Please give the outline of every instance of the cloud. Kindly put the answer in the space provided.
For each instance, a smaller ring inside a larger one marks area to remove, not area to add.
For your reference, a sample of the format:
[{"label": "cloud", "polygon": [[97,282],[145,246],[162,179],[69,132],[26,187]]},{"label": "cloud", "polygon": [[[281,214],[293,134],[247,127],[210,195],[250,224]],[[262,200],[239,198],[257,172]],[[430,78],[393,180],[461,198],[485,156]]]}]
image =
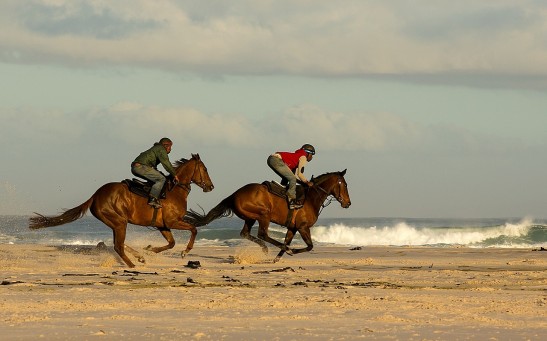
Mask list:
[{"label": "cloud", "polygon": [[149,30],[161,27],[161,22],[148,17],[141,17],[131,11],[135,8],[130,6],[118,7],[122,1],[107,7],[100,4],[87,1],[70,1],[72,2],[42,3],[36,2],[34,6],[27,6],[21,17],[24,18],[24,25],[29,31],[52,37],[57,37],[65,35],[71,35],[83,37],[92,37],[101,40],[118,40]]},{"label": "cloud", "polygon": [[215,114],[205,113],[193,108],[149,106],[134,102],[121,102],[109,107],[95,108],[80,112],[40,109],[0,109],[4,124],[0,129],[0,142],[5,148],[4,154],[13,157],[24,150],[32,150],[46,157],[52,151],[77,150],[83,148],[101,149],[113,145],[142,146],[143,141],[154,142],[165,135],[194,148],[205,146],[218,148],[255,149],[276,147],[289,149],[298,147],[286,143],[297,141],[313,144],[325,151],[396,152],[445,154],[478,153],[498,153],[513,152],[527,148],[524,140],[498,135],[490,135],[455,125],[435,125],[427,126],[413,122],[389,112],[347,112],[327,110],[314,105],[302,105],[288,108],[283,112],[252,119],[235,113]]},{"label": "cloud", "polygon": [[406,145],[414,144],[419,140],[420,130],[418,126],[393,114],[387,113],[352,113],[332,112],[313,106],[299,106],[288,110],[278,121],[280,126],[276,129],[294,138],[298,137],[306,141],[316,141],[321,144],[323,149],[331,150],[376,151],[387,150],[395,148],[400,148]]},{"label": "cloud", "polygon": [[252,1],[199,3],[175,1],[152,2],[143,0],[121,1],[36,0],[31,2],[3,1],[0,7],[0,61],[11,63],[46,63],[84,67],[104,65],[120,65],[161,69],[172,72],[193,72],[201,74],[263,74],[278,73],[314,76],[426,75],[447,75],[460,74],[542,76],[547,78],[547,7],[541,2],[530,0],[508,0],[501,2],[441,1],[419,5],[405,1],[374,2],[346,1],[343,6],[334,1],[290,1],[260,2]]},{"label": "cloud", "polygon": [[395,115],[387,113],[352,113],[332,112],[310,105],[289,108],[283,113],[252,120],[238,114],[206,114],[190,108],[169,108],[140,105],[136,103],[121,103],[88,115],[89,126],[95,126],[102,121],[102,131],[112,138],[121,139],[130,144],[141,144],[143,134],[158,136],[166,133],[171,136],[179,136],[197,145],[220,146],[236,148],[263,148],[288,141],[305,141],[320,145],[323,150],[346,150],[377,151],[401,148],[417,142],[420,134],[419,127]]},{"label": "cloud", "polygon": [[87,119],[91,125],[101,124],[103,132],[112,139],[120,139],[129,144],[142,144],[142,137],[147,135],[158,137],[165,135],[182,138],[199,145],[221,145],[238,146],[253,145],[253,127],[247,119],[240,115],[223,115],[215,114],[209,115],[190,108],[170,108],[154,106],[146,106],[136,103],[124,102],[88,114]]},{"label": "cloud", "polygon": [[57,157],[85,149],[89,152],[104,149],[111,149],[113,145],[142,146],[143,140],[152,143],[165,135],[192,148],[207,146],[217,148],[248,149],[297,148],[287,142],[311,143],[324,151],[395,152],[428,153],[473,153],[514,151],[525,146],[522,141],[508,139],[503,136],[490,136],[458,126],[448,125],[424,126],[388,112],[344,112],[327,110],[314,105],[304,105],[288,108],[283,112],[252,119],[236,113],[215,114],[205,113],[192,108],[151,106],[133,102],[121,102],[108,107],[95,108],[80,112],[72,112],[32,109],[0,109],[4,124],[1,129],[0,142],[3,146],[11,146],[4,151],[8,155],[25,154],[24,150],[40,153],[44,158],[53,151]]},{"label": "cloud", "polygon": [[253,118],[235,113],[206,113],[193,108],[152,106],[134,102],[121,102],[108,107],[94,108],[78,112],[30,108],[10,109],[0,108],[3,124],[0,128],[0,144],[6,157],[16,159],[23,155],[40,160],[52,157],[70,159],[76,153],[96,153],[101,150],[141,148],[144,140],[151,143],[167,136],[191,149],[200,150],[204,147],[239,149],[243,150],[276,148],[286,150],[298,147],[293,143],[311,143],[323,151],[341,151],[379,153],[406,153],[428,155],[487,155],[514,153],[541,146],[522,139],[474,130],[470,127],[445,124],[426,125],[417,123],[390,112],[348,112],[328,110],[311,104],[287,108],[283,111]]}]

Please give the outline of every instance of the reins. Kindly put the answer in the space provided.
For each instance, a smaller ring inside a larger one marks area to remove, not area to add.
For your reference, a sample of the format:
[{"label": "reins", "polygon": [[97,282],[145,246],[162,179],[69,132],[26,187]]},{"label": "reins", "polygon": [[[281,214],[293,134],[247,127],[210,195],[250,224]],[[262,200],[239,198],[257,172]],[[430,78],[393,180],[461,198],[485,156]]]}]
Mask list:
[{"label": "reins", "polygon": [[318,215],[320,215],[323,209],[331,204],[333,200],[335,200],[340,201],[334,197],[336,196],[330,194],[323,188],[318,185],[320,184],[318,184],[311,187],[317,190],[317,191],[320,190],[324,193],[328,195],[327,196],[321,205]]},{"label": "reins", "polygon": [[191,182],[187,184],[176,182],[175,181],[175,186],[172,188],[174,189],[174,187],[180,187],[181,188],[185,190],[189,193],[190,193],[191,189],[191,185],[190,187]]}]

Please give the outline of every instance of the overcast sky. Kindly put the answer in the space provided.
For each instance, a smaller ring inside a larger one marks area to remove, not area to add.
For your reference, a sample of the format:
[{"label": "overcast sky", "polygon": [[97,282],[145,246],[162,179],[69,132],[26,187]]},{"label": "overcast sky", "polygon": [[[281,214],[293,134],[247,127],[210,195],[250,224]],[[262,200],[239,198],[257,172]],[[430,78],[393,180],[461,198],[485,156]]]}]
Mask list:
[{"label": "overcast sky", "polygon": [[265,163],[271,152],[293,150],[308,142],[318,150],[305,172],[308,176],[348,169],[346,177],[353,205],[347,210],[334,203],[324,210],[322,217],[547,217],[547,5],[544,0],[452,1],[363,1],[298,0],[276,1],[159,1],[1,0],[0,11],[0,214],[56,213],[83,203],[103,184],[131,177],[130,161],[165,135],[174,141],[171,161],[199,152],[208,169],[216,190],[204,194],[195,184],[189,198],[189,207],[209,209],[244,184],[277,178]]}]

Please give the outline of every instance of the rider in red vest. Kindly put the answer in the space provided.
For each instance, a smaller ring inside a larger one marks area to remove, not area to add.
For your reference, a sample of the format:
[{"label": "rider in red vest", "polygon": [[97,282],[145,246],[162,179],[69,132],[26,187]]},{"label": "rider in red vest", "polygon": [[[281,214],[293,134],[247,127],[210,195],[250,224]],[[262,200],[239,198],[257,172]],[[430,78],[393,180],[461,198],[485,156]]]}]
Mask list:
[{"label": "rider in red vest", "polygon": [[304,144],[302,147],[294,152],[277,152],[269,156],[267,160],[267,163],[270,168],[283,179],[282,184],[288,182],[287,197],[289,201],[289,208],[293,209],[302,207],[302,204],[295,203],[296,195],[296,184],[297,180],[309,186],[313,186],[313,183],[307,180],[303,173],[304,171],[304,166],[310,161],[311,161],[315,152],[315,148],[309,144]]}]

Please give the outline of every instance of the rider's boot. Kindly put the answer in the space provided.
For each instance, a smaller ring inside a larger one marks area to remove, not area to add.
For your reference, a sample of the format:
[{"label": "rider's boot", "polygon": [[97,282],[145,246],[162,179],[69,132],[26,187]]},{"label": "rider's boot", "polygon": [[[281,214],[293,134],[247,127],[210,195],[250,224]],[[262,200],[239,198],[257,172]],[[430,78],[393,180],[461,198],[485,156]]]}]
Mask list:
[{"label": "rider's boot", "polygon": [[302,207],[303,205],[299,203],[296,199],[296,198],[288,196],[287,198],[288,200],[289,209],[293,210],[294,209],[298,209]]},{"label": "rider's boot", "polygon": [[150,196],[148,201],[148,205],[149,205],[156,209],[162,208],[162,206],[158,199],[152,196]]}]

